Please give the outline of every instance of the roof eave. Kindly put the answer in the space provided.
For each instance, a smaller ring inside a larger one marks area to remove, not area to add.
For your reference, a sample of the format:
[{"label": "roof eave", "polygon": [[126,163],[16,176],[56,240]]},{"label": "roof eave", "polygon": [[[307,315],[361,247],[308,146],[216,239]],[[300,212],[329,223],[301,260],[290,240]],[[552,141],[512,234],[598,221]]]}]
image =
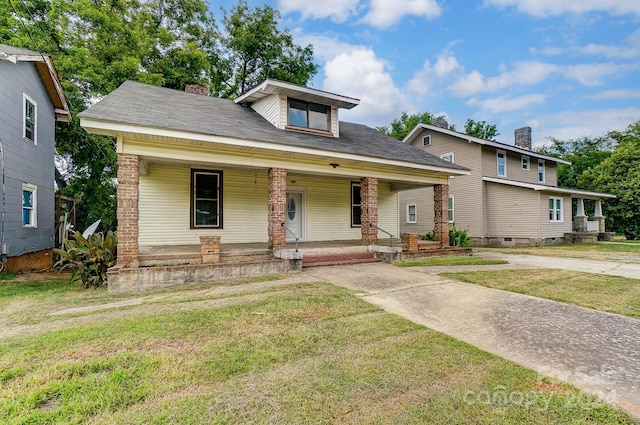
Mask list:
[{"label": "roof eave", "polygon": [[[534,183],[520,182],[484,176],[483,181],[490,182],[523,188],[528,188],[536,191],[569,194],[573,197],[577,198],[581,197],[598,198],[606,198],[613,199],[617,197],[611,194],[588,191],[580,189],[574,189],[555,187],[540,185]],[[578,196],[572,196],[577,194]]]}]

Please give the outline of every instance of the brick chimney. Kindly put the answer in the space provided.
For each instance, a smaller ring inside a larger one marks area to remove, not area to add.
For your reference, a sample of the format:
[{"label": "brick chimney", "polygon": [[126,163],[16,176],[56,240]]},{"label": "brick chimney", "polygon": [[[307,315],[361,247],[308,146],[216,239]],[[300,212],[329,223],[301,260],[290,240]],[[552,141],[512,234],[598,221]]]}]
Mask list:
[{"label": "brick chimney", "polygon": [[209,95],[209,91],[208,88],[198,85],[186,85],[185,88],[185,92],[195,94],[207,96]]},{"label": "brick chimney", "polygon": [[432,121],[432,125],[441,128],[446,129],[450,128],[449,127],[447,120],[441,117],[437,117]]},{"label": "brick chimney", "polygon": [[531,135],[532,131],[531,127],[525,127],[514,130],[515,146],[524,149],[531,150],[532,146],[532,137]]}]

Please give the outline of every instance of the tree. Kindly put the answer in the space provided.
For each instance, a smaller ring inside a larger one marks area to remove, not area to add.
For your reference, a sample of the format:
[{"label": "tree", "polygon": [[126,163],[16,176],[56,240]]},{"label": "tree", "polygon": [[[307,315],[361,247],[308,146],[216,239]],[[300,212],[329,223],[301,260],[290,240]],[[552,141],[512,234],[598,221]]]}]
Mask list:
[{"label": "tree", "polygon": [[267,78],[273,78],[305,86],[318,70],[318,66],[313,63],[313,49],[311,45],[303,47],[295,44],[288,30],[281,31],[278,27],[280,16],[278,11],[269,6],[250,8],[245,0],[242,0],[229,11],[223,9],[223,31],[220,56],[214,64],[216,76],[212,89],[218,95],[222,97],[234,98]]},{"label": "tree", "polygon": [[470,118],[465,122],[465,134],[487,140],[495,141],[495,137],[500,134],[497,129],[496,125],[490,125],[485,122],[487,121],[476,121]]},{"label": "tree", "polygon": [[[398,140],[402,140],[419,124],[433,124],[437,119],[446,121],[444,115],[439,116],[437,117],[428,112],[424,112],[410,115],[406,112],[402,112],[400,118],[394,119],[389,126],[383,126],[375,128],[382,133],[392,137]],[[449,126],[449,129],[455,130],[455,126]]]},{"label": "tree", "polygon": [[617,142],[614,151],[601,161],[583,172],[578,178],[578,184],[591,190],[609,193],[616,195],[616,199],[608,200],[604,204],[604,213],[613,223],[613,230],[624,233],[626,238],[630,240],[640,240],[640,121],[630,125],[624,132],[615,132],[609,133],[609,137]]}]

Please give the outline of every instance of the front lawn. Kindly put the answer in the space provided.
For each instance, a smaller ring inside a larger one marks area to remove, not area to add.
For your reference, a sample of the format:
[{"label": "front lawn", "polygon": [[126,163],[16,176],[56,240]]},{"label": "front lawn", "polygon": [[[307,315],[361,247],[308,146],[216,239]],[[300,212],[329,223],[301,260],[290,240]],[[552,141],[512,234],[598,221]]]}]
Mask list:
[{"label": "front lawn", "polygon": [[432,257],[423,259],[409,260],[399,260],[394,262],[394,265],[402,267],[422,267],[445,266],[485,265],[494,265],[507,264],[509,261],[496,259],[489,259],[480,257],[468,256],[441,256],[437,257]]},{"label": "front lawn", "polygon": [[457,280],[493,288],[500,289],[573,304],[604,311],[621,314],[633,317],[640,317],[640,279],[632,279],[614,276],[578,272],[554,269],[528,269],[522,270],[483,271],[452,273],[442,273],[441,275]]},{"label": "front lawn", "polygon": [[345,289],[321,282],[281,286],[265,283],[261,290],[218,293],[205,286],[133,295],[110,295],[103,289],[83,291],[62,281],[33,282],[21,289],[0,281],[0,423],[7,424],[107,424],[122,423],[167,424],[299,424],[414,424],[437,423],[476,424],[633,424],[631,418],[570,386],[541,377],[534,372],[372,306]]},{"label": "front lawn", "polygon": [[512,254],[520,254],[582,258],[597,260],[603,260],[635,263],[640,262],[640,244],[633,241],[628,241],[624,243],[571,244],[563,244],[538,247],[491,248],[487,247],[474,249],[480,252],[485,251],[489,252],[494,251]]}]

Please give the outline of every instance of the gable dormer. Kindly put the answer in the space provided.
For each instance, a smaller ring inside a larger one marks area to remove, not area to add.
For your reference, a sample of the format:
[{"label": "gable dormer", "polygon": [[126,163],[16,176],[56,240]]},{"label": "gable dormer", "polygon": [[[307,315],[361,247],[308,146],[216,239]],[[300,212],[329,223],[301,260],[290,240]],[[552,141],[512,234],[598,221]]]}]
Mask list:
[{"label": "gable dormer", "polygon": [[236,103],[249,106],[276,127],[284,130],[300,132],[339,138],[339,108],[350,109],[358,105],[360,101],[356,99],[277,80],[267,79],[262,83],[235,99]]}]

